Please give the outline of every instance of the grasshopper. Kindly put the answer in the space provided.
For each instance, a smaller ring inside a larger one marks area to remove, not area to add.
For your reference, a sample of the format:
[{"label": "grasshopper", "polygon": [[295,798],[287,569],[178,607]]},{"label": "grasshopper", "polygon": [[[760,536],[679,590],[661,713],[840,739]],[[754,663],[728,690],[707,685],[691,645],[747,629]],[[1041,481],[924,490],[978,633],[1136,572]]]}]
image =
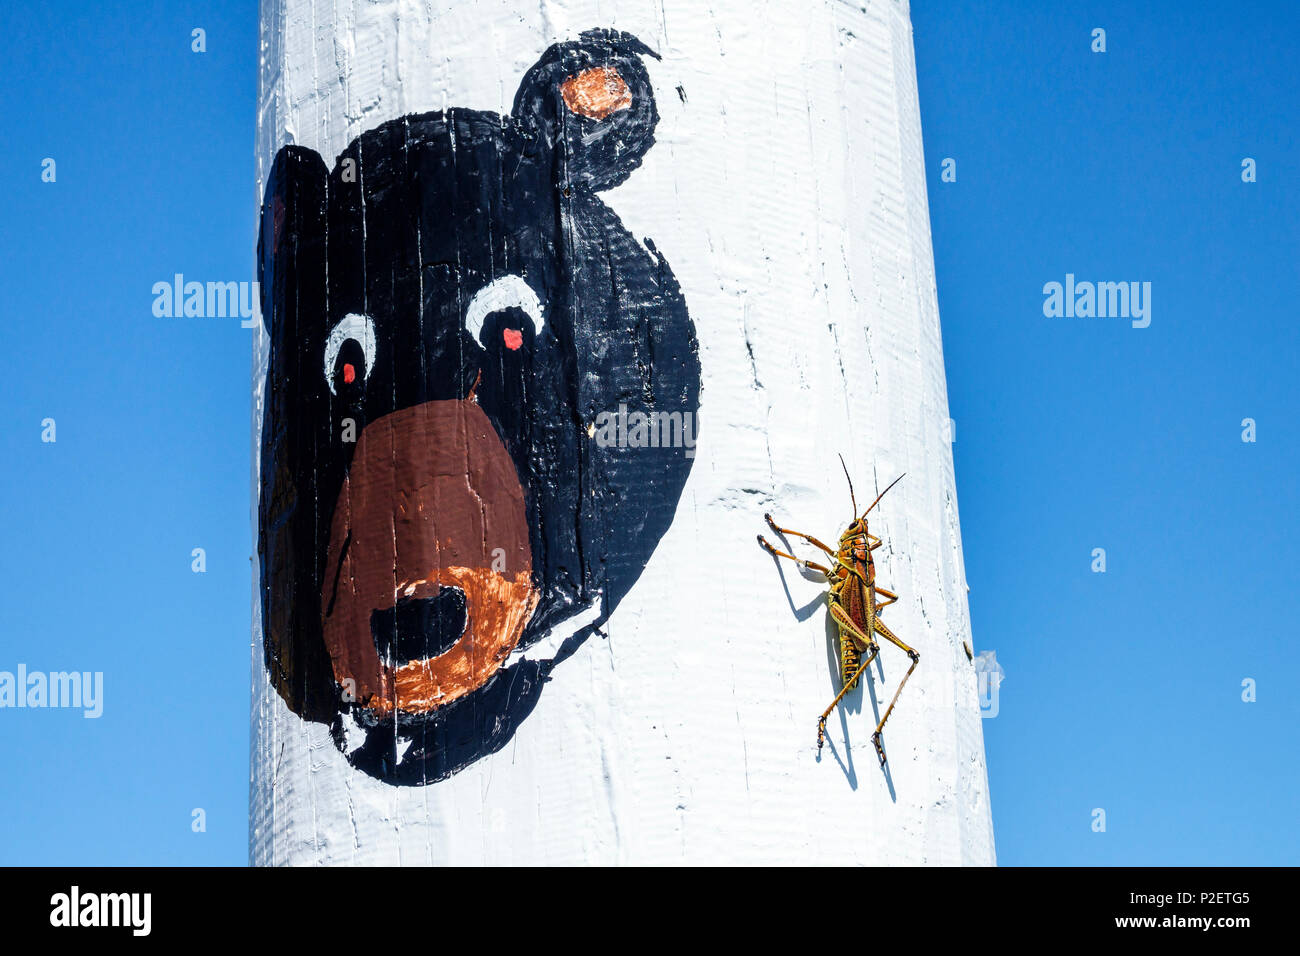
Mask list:
[{"label": "grasshopper", "polygon": [[757,541],[773,556],[795,561],[800,567],[820,572],[830,583],[827,599],[830,613],[838,629],[841,689],[819,719],[817,741],[819,754],[824,742],[826,720],[841,700],[859,681],[861,675],[880,652],[875,635],[880,635],[907,653],[912,663],[899,685],[888,708],[880,719],[872,738],[882,768],[887,760],[881,741],[882,732],[904,686],[919,662],[919,654],[895,635],[880,619],[881,610],[898,600],[898,595],[875,585],[876,575],[872,553],[883,544],[881,539],[869,533],[867,515],[903,476],[894,480],[859,517],[851,480],[841,458],[849,488],[854,518],[839,539],[838,550],[833,550],[813,536],[778,526],[769,513],[763,516],[775,533],[801,538],[832,557],[832,567],[804,560],[776,548],[760,534]]}]

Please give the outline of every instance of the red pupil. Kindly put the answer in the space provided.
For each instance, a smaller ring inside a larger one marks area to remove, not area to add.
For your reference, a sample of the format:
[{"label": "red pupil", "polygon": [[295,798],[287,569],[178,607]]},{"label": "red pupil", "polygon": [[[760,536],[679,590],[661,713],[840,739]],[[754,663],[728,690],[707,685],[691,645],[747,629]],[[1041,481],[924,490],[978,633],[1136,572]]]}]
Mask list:
[{"label": "red pupil", "polygon": [[356,379],[356,373],[354,367],[351,363],[345,363],[343,367],[343,374],[344,382],[350,384]]}]

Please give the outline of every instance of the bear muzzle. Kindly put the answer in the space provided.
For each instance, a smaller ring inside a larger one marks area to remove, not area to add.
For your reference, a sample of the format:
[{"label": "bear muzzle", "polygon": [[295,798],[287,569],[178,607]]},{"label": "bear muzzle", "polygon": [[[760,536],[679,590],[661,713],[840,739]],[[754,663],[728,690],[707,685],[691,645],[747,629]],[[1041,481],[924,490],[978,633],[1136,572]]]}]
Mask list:
[{"label": "bear muzzle", "polygon": [[354,702],[380,714],[430,712],[476,690],[489,681],[516,646],[539,600],[533,577],[524,495],[514,464],[489,419],[473,399],[433,401],[400,410],[369,423],[359,434],[351,465],[340,490],[331,523],[325,584],[321,597],[323,633],[337,683]]}]

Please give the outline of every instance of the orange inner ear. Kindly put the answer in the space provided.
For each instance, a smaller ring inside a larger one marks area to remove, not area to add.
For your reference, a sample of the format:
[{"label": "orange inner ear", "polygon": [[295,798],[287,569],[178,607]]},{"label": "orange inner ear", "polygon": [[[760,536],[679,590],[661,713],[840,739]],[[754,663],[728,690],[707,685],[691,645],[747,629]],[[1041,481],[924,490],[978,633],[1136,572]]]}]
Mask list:
[{"label": "orange inner ear", "polygon": [[564,81],[561,85],[562,97],[569,110],[582,116],[602,121],[612,113],[631,107],[631,95],[628,87],[616,69],[609,67],[599,67],[584,71]]}]

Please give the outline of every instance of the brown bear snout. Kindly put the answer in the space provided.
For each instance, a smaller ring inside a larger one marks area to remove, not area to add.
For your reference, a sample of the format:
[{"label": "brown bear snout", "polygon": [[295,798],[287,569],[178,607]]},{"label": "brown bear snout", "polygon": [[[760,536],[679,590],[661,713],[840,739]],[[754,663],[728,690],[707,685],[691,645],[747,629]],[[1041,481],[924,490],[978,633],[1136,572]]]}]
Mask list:
[{"label": "brown bear snout", "polygon": [[534,586],[524,496],[513,461],[486,415],[472,398],[429,402],[400,410],[369,423],[361,432],[332,517],[321,609],[324,637],[336,681],[354,701],[381,714],[430,712],[482,686],[494,675],[518,642],[539,598]]}]

